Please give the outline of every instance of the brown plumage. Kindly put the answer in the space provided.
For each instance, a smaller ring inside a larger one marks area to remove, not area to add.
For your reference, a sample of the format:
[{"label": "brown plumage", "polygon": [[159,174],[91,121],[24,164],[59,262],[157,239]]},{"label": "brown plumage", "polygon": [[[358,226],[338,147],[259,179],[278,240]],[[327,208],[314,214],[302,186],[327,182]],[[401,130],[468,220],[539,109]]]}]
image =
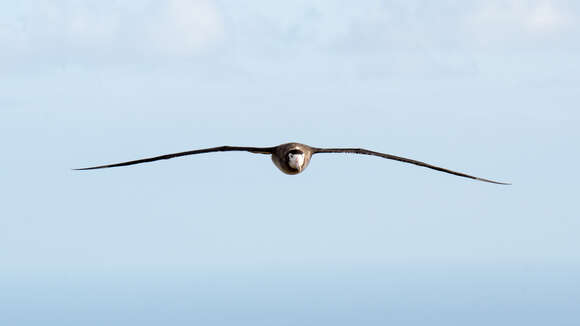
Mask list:
[{"label": "brown plumage", "polygon": [[182,156],[214,152],[235,151],[245,151],[257,154],[266,154],[271,155],[272,160],[277,167],[284,173],[292,175],[300,173],[308,166],[312,155],[320,153],[349,153],[371,155],[412,164],[451,174],[472,179],[497,184],[508,185],[510,184],[477,177],[463,173],[443,168],[419,161],[384,153],[376,152],[360,148],[318,148],[298,143],[287,143],[272,147],[247,147],[223,146],[182,152],[141,159],[137,160],[105,165],[76,169],[74,170],[87,170],[116,167],[125,166],[173,158]]}]

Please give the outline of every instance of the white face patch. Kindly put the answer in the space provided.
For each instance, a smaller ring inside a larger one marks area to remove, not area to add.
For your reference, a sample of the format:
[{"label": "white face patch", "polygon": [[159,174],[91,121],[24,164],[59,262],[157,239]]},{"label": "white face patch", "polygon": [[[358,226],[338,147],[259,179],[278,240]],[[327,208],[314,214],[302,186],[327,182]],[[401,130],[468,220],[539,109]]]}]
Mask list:
[{"label": "white face patch", "polygon": [[288,163],[290,167],[291,167],[299,171],[304,163],[304,154],[297,154],[289,153],[288,155],[289,161]]}]

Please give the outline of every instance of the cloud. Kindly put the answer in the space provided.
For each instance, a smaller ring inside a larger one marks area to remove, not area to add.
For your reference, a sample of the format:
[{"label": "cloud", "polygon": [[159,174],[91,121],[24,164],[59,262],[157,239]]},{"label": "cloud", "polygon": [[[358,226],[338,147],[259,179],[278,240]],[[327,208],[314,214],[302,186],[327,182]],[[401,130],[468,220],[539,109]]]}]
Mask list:
[{"label": "cloud", "polygon": [[221,40],[224,36],[224,22],[219,12],[212,2],[207,0],[171,0],[163,11],[159,20],[151,26],[155,27],[151,31],[152,40],[155,42],[155,49],[164,53],[168,53],[184,55],[194,53]]},{"label": "cloud", "polygon": [[220,12],[212,0],[173,0],[166,2],[147,1],[143,2],[133,2],[45,1],[24,1],[20,4],[3,3],[0,7],[0,46],[3,50],[0,56],[18,60],[23,57],[36,57],[39,53],[43,53],[43,60],[60,57],[66,57],[68,61],[83,60],[108,60],[107,56],[114,57],[128,57],[142,55],[193,55],[214,45],[224,34],[224,25]]},{"label": "cloud", "polygon": [[467,16],[466,25],[473,33],[477,41],[487,44],[495,42],[510,42],[518,39],[525,41],[554,38],[573,29],[577,18],[572,14],[573,10],[567,8],[566,3],[561,1],[533,0],[506,0],[502,1],[486,1],[471,15]]},{"label": "cloud", "polygon": [[[487,0],[434,2],[389,0],[374,0],[356,3],[348,1],[306,0],[279,2],[261,0],[248,2],[203,0],[133,1],[74,1],[25,0],[16,2],[4,1],[0,6],[0,58],[23,62],[94,62],[98,63],[148,61],[171,62],[157,58],[228,57],[227,62],[237,64],[254,60],[258,63],[270,61],[277,65],[280,60],[290,60],[302,56],[315,56],[326,57],[340,55],[383,57],[394,56],[417,57],[418,64],[432,60],[431,53],[471,51],[481,46],[502,51],[514,46],[553,48],[559,46],[573,48],[578,30],[578,5],[572,0]],[[393,66],[399,66],[398,59],[393,59]]]},{"label": "cloud", "polygon": [[232,22],[237,37],[250,41],[261,51],[276,50],[281,54],[304,48],[320,50],[375,53],[401,50],[412,51],[419,49],[470,49],[475,45],[495,45],[499,50],[513,45],[538,46],[539,42],[557,40],[570,43],[579,18],[578,5],[570,0],[488,0],[428,2],[412,0],[406,1],[367,1],[354,4],[347,1],[293,1],[282,4],[257,2],[234,4],[228,4],[229,17],[233,17]]},{"label": "cloud", "polygon": [[62,30],[62,37],[77,43],[91,44],[92,43],[109,43],[113,41],[120,27],[120,17],[118,13],[109,11],[102,8],[92,8],[84,6],[73,6],[66,8],[62,8],[51,18],[54,20],[59,20],[63,23]]},{"label": "cloud", "polygon": [[545,3],[540,3],[531,9],[524,18],[524,25],[528,27],[528,29],[538,31],[556,31],[564,29],[571,26],[573,23],[573,17],[563,10],[555,8],[553,4],[549,2],[543,2]]}]

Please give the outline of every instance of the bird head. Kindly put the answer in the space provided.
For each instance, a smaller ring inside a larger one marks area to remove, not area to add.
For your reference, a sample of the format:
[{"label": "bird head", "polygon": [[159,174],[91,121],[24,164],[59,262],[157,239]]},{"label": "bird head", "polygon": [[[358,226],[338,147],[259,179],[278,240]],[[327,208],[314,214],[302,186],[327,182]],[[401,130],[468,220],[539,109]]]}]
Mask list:
[{"label": "bird head", "polygon": [[294,149],[289,151],[287,155],[287,159],[288,165],[292,168],[297,170],[300,171],[304,168],[305,156],[303,152],[297,149]]}]

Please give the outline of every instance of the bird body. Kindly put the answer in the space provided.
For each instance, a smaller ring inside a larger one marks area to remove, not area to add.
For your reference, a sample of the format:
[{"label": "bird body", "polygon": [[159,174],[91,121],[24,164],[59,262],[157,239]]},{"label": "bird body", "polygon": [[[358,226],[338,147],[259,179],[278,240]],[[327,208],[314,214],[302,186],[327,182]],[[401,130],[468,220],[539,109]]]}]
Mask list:
[{"label": "bird body", "polygon": [[87,170],[117,167],[137,164],[173,158],[182,156],[214,152],[235,151],[244,151],[256,154],[263,154],[270,155],[273,162],[283,173],[293,175],[301,173],[308,165],[311,159],[312,155],[320,153],[350,153],[377,156],[388,159],[404,162],[451,174],[476,180],[497,184],[507,185],[509,183],[504,183],[474,176],[440,167],[419,161],[389,154],[372,151],[360,148],[318,148],[299,143],[293,142],[271,147],[250,147],[224,146],[194,150],[164,155],[119,163],[76,169],[77,170]]},{"label": "bird body", "polygon": [[271,158],[275,165],[283,172],[290,175],[294,175],[300,173],[308,166],[313,152],[312,148],[306,145],[298,143],[286,143],[276,147],[272,154]]}]

